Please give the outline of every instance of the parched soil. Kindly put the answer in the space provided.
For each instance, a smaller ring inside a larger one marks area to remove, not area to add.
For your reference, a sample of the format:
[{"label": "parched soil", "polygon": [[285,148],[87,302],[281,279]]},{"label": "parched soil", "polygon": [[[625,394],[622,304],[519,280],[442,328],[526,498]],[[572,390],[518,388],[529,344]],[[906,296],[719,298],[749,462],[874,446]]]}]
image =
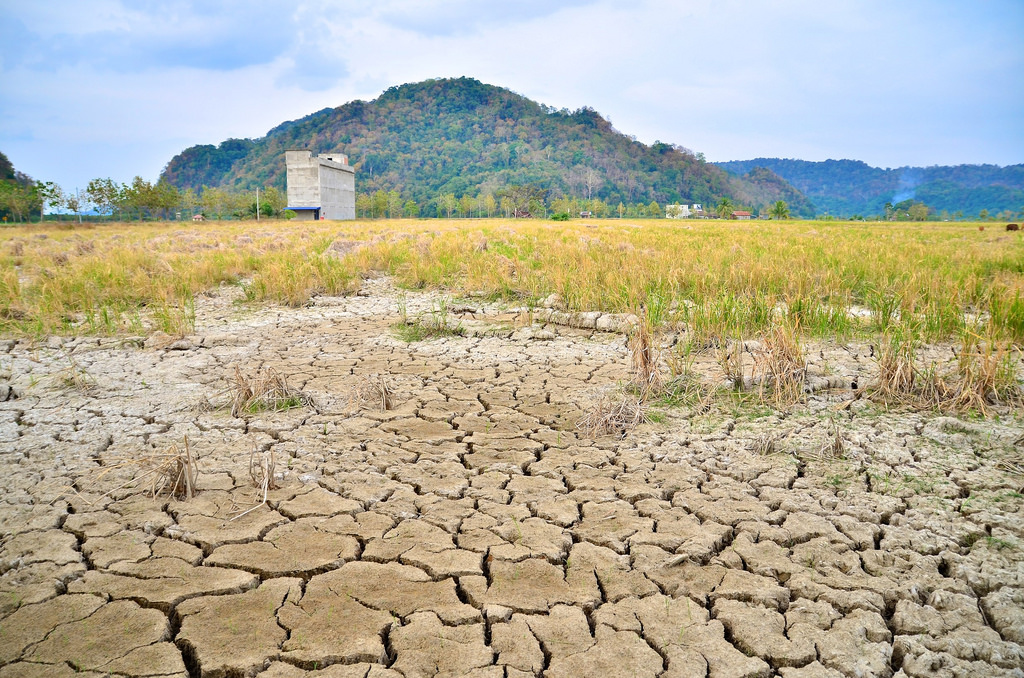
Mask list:
[{"label": "parched soil", "polygon": [[[1019,414],[959,420],[933,412],[889,412],[855,396],[850,384],[869,380],[875,365],[870,344],[808,346],[811,371],[824,386],[786,414],[744,405],[669,409],[624,436],[587,437],[574,429],[584,410],[628,377],[629,359],[623,334],[539,323],[486,304],[449,309],[467,335],[404,343],[391,333],[401,303],[386,280],[367,281],[358,297],[317,299],[312,307],[247,309],[233,304],[230,287],[197,303],[197,335],[183,338],[0,341],[0,678],[83,676],[300,677],[469,676],[485,678],[640,676],[705,677],[1024,676],[1024,437]],[[230,414],[235,368],[247,376],[271,367],[314,402],[282,411]],[[153,455],[184,448],[185,437],[199,464],[198,494],[189,500],[149,496]],[[435,296],[411,293],[404,300],[410,318],[439,307]],[[276,462],[265,504],[249,464]],[[391,408],[382,409],[370,386],[383,380],[391,388]],[[713,356],[698,356],[695,370],[717,370]]]}]

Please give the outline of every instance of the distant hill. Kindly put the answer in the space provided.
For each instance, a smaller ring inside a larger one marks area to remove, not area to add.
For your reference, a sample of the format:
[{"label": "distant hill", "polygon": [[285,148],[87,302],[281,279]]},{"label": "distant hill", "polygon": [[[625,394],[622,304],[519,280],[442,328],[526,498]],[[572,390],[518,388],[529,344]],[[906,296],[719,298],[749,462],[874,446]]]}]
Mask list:
[{"label": "distant hill", "polygon": [[861,161],[847,160],[830,160],[819,162],[772,158],[759,158],[751,160],[715,163],[735,176],[741,176],[758,167],[766,168],[784,179],[813,202],[819,213],[842,217],[881,214],[887,202],[896,203],[911,199],[920,201],[937,211],[975,216],[983,209],[994,215],[1005,210],[1013,212],[1024,211],[1024,164],[1001,167],[993,165],[970,165],[921,167],[905,167],[894,169],[874,168]]},{"label": "distant hill", "polygon": [[777,200],[786,201],[791,217],[813,218],[816,214],[816,207],[803,194],[784,179],[772,171],[763,167],[755,166],[744,175],[733,177],[733,184],[740,202],[744,204],[761,206],[773,204]]},{"label": "distant hill", "polygon": [[299,148],[346,153],[357,170],[357,191],[398,190],[404,198],[424,204],[444,193],[474,196],[517,184],[534,184],[549,191],[549,197],[599,198],[613,206],[621,203],[676,202],[715,204],[725,196],[737,203],[760,207],[780,199],[794,203],[802,214],[806,200],[783,179],[760,174],[737,179],[689,150],[660,142],[648,146],[615,130],[609,121],[591,109],[554,110],[508,90],[467,78],[432,80],[392,87],[371,102],[355,101],[276,126],[260,139],[230,139],[220,144],[190,147],[171,159],[161,177],[179,188],[285,186],[284,150]]}]

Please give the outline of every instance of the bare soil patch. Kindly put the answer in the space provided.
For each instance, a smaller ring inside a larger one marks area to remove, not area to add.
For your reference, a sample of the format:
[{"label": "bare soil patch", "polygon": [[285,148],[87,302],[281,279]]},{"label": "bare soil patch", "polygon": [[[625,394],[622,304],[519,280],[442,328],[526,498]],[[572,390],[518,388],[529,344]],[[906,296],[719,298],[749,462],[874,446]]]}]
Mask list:
[{"label": "bare soil patch", "polygon": [[[197,300],[195,336],[141,341],[87,338],[0,342],[0,676],[348,677],[703,676],[707,677],[1024,676],[1024,430],[1018,410],[996,407],[986,419],[887,409],[857,394],[878,373],[877,346],[807,342],[801,371],[814,392],[786,411],[771,410],[755,398],[709,399],[704,391],[651,402],[646,422],[594,437],[576,424],[630,381],[633,361],[625,338],[608,322],[556,324],[477,300],[451,305],[446,321],[460,331],[408,342],[394,335],[394,323],[439,308],[436,294],[397,294],[387,279],[376,279],[352,297],[318,297],[308,308],[240,308],[231,286]],[[154,493],[151,467],[124,462],[183,449],[186,437],[196,472],[192,499],[177,489],[181,468]],[[268,373],[280,381],[269,406],[232,405],[232,388]],[[713,350],[694,356],[690,372],[711,383],[728,379]],[[749,345],[738,359],[752,361],[768,349]]]}]

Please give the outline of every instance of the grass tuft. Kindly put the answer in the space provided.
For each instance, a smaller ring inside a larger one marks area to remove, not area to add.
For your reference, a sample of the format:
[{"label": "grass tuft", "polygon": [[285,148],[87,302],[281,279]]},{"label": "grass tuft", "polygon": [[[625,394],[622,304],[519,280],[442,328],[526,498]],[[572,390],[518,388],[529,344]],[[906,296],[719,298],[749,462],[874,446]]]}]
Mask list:
[{"label": "grass tuft", "polygon": [[641,424],[649,422],[648,407],[642,398],[626,394],[622,394],[617,397],[606,395],[602,396],[584,415],[578,422],[576,426],[577,430],[591,437],[598,437],[606,435],[622,435]]},{"label": "grass tuft", "polygon": [[191,450],[187,435],[184,439],[183,449],[174,444],[166,452],[144,455],[137,458],[121,459],[106,463],[104,469],[94,478],[97,483],[110,474],[137,469],[130,480],[104,493],[104,498],[126,487],[137,487],[144,481],[148,481],[148,494],[153,498],[165,496],[180,500],[190,499],[197,494],[198,468],[198,460]]},{"label": "grass tuft", "polygon": [[393,406],[393,391],[390,383],[384,375],[374,374],[363,378],[355,390],[353,400],[361,405],[375,408],[382,412],[391,410]]},{"label": "grass tuft", "polygon": [[288,385],[284,376],[279,374],[272,367],[261,370],[251,377],[244,376],[236,365],[235,370],[235,382],[232,388],[231,413],[233,417],[240,417],[246,414],[253,414],[264,411],[280,411],[303,406],[315,407],[315,403],[311,396]]},{"label": "grass tuft", "polygon": [[802,400],[806,373],[806,364],[799,338],[798,325],[778,324],[773,326],[763,338],[761,347],[754,352],[753,376],[758,385],[760,402],[779,410],[785,409]]}]

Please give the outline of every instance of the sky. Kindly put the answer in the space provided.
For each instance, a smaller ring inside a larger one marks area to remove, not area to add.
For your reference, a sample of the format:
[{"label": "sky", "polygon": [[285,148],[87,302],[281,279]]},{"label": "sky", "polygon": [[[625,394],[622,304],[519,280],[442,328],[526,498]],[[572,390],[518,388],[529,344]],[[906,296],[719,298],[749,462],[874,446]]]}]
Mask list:
[{"label": "sky", "polygon": [[0,0],[0,148],[23,173],[73,189],[99,177],[127,183],[136,175],[153,182],[173,155],[194,144],[215,144],[232,137],[259,138],[279,123],[357,99],[371,100],[391,86],[433,78],[470,76],[556,108],[594,107],[620,131],[648,144],[659,141],[681,145],[716,161],[777,157],[817,160],[850,158],[878,167],[1024,163],[1024,4],[1021,0],[743,0],[344,0]]}]

